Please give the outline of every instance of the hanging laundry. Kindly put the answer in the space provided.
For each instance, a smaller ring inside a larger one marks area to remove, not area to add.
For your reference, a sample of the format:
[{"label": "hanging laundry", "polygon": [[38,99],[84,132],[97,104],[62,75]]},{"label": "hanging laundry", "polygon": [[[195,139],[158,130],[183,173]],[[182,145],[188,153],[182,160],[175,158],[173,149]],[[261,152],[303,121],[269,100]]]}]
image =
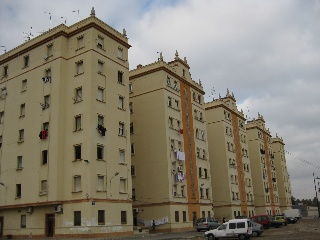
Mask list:
[{"label": "hanging laundry", "polygon": [[177,150],[176,154],[177,160],[184,161],[185,161],[185,153],[178,150]]},{"label": "hanging laundry", "polygon": [[40,130],[39,137],[39,138],[43,140],[44,138],[45,140],[48,135],[48,130],[42,130],[41,132]]},{"label": "hanging laundry", "polygon": [[98,127],[97,128],[99,132],[101,135],[101,136],[105,136],[105,132],[107,131],[106,128],[99,124],[98,123]]}]

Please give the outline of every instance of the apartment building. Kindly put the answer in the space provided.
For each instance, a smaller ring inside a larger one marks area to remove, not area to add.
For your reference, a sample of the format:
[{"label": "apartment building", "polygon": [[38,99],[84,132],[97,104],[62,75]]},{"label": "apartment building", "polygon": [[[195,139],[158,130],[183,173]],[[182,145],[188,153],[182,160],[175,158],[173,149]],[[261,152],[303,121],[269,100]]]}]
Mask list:
[{"label": "apartment building", "polygon": [[281,212],[292,208],[292,201],[291,199],[292,197],[290,179],[289,173],[288,173],[286,160],[283,139],[276,134],[276,136],[272,138],[271,139],[271,143],[273,151],[274,157],[274,162],[276,170],[276,176],[278,188],[280,207]]},{"label": "apartment building", "polygon": [[131,168],[134,217],[134,225],[150,226],[155,219],[156,230],[165,231],[193,228],[194,221],[199,217],[213,216],[213,209],[211,203],[211,179],[208,149],[208,142],[206,130],[203,97],[204,93],[202,85],[192,80],[189,67],[186,58],[181,59],[177,51],[173,61],[165,62],[161,52],[157,61],[144,66],[140,65],[130,71],[130,103],[131,121],[130,125],[132,164]]},{"label": "apartment building", "polygon": [[0,224],[2,237],[76,237],[98,237],[116,235],[133,234],[130,166],[131,162],[129,125],[130,127],[128,52],[129,46],[125,30],[122,34],[95,17],[95,12],[92,8],[91,16],[71,26],[60,25],[23,44],[0,56],[0,182]]},{"label": "apartment building", "polygon": [[270,130],[266,128],[265,123],[263,116],[258,113],[258,118],[247,122],[245,126],[247,130],[248,142],[249,149],[250,155],[250,160],[253,171],[252,172],[254,196],[255,200],[255,204],[256,214],[265,214],[274,215],[281,214],[279,190],[278,189],[280,179],[276,177],[278,168],[277,168],[275,163],[276,161],[274,153],[272,146],[271,135]]},{"label": "apartment building", "polygon": [[238,216],[246,216],[250,217],[255,215],[254,194],[252,183],[252,172],[255,170],[251,167],[248,145],[248,139],[245,124],[246,120],[242,111],[239,111],[236,104],[236,100],[233,93],[231,95],[228,89],[226,96],[205,104],[205,112],[207,123],[207,130],[209,146],[210,164],[212,177],[211,181],[212,187],[213,204],[216,218],[221,219],[224,217],[228,219],[234,218]]}]

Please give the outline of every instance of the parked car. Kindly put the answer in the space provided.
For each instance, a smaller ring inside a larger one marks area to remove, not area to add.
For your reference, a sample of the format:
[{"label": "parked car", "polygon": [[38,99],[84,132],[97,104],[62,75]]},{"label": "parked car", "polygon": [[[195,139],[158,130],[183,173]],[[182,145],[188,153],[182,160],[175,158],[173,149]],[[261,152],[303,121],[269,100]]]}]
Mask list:
[{"label": "parked car", "polygon": [[220,238],[239,238],[240,240],[249,239],[252,233],[252,225],[250,220],[248,219],[232,219],[221,225],[216,229],[205,232],[204,237],[208,239],[208,240],[212,240]]},{"label": "parked car", "polygon": [[298,221],[297,218],[291,217],[287,217],[287,220],[288,224],[294,224]]},{"label": "parked car", "polygon": [[287,219],[282,215],[277,215],[273,217],[273,221],[274,221],[282,223],[282,225],[286,226],[287,224]]},{"label": "parked car", "polygon": [[269,216],[270,222],[270,226],[273,227],[278,228],[284,225],[284,222],[282,221],[276,220],[271,216]]},{"label": "parked car", "polygon": [[268,215],[255,215],[257,216],[253,216],[250,218],[252,222],[254,222],[258,223],[262,225],[264,229],[268,229],[271,225],[272,224],[270,218],[270,216]]},{"label": "parked car", "polygon": [[264,230],[262,225],[258,223],[254,222],[250,222],[252,223],[252,235],[253,237],[257,237],[261,235],[262,234]]},{"label": "parked car", "polygon": [[196,226],[195,226],[198,232],[200,232],[202,230],[206,230],[215,229],[219,227],[220,225],[220,223],[214,218],[198,218],[196,222]]},{"label": "parked car", "polygon": [[283,210],[283,214],[287,217],[291,217],[299,219],[301,218],[301,213],[300,209],[288,209],[284,211]]}]

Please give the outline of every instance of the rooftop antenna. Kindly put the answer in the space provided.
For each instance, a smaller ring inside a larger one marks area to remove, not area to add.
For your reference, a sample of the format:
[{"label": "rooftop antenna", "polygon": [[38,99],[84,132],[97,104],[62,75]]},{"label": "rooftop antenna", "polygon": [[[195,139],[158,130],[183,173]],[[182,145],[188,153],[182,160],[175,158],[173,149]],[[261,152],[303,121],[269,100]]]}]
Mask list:
[{"label": "rooftop antenna", "polygon": [[50,31],[51,23],[51,13],[49,12],[45,12],[43,13],[48,13],[49,15],[49,29]]},{"label": "rooftop antenna", "polygon": [[75,10],[71,12],[77,12],[77,22],[79,22],[79,10]]},{"label": "rooftop antenna", "polygon": [[62,17],[61,18],[66,20],[64,22],[66,26],[67,17]]},{"label": "rooftop antenna", "polygon": [[1,48],[5,48],[4,51],[6,54],[6,46],[0,46]]},{"label": "rooftop antenna", "polygon": [[22,33],[25,34],[24,38],[26,38],[25,42],[29,41],[31,38],[31,37],[35,36],[31,33],[32,28],[31,26],[30,33],[24,32]]}]

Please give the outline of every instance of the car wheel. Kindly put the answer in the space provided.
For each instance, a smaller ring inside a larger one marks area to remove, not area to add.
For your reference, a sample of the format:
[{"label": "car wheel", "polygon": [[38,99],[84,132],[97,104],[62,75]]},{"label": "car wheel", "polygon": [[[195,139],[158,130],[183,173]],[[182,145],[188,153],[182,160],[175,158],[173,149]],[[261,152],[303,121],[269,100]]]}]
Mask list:
[{"label": "car wheel", "polygon": [[260,235],[256,232],[252,232],[252,236],[255,237],[259,236]]},{"label": "car wheel", "polygon": [[246,236],[242,234],[238,236],[240,240],[245,240],[246,238]]},{"label": "car wheel", "polygon": [[209,234],[208,236],[208,240],[215,240],[215,238],[213,234]]},{"label": "car wheel", "polygon": [[197,229],[198,232],[200,232],[200,229]]}]

